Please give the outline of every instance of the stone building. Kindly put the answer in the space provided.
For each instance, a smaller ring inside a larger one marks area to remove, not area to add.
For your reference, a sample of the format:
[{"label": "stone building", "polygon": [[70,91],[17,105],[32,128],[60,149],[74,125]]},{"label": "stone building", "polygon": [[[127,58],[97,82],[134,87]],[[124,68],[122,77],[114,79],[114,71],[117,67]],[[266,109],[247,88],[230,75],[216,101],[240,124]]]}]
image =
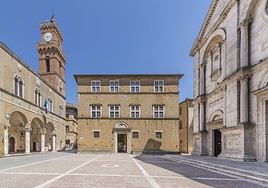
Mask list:
[{"label": "stone building", "polygon": [[37,74],[28,66],[18,56],[2,43],[0,43],[0,139],[2,140],[0,144],[0,155],[6,155],[18,152],[23,152],[27,153],[34,152],[55,151],[63,148],[65,139],[65,108],[66,104],[65,99],[65,83],[64,74],[65,58],[62,51],[62,35],[57,26],[55,20],[52,20],[41,24],[41,38],[37,45],[39,57],[40,72]]},{"label": "stone building", "polygon": [[195,61],[194,68],[194,96],[195,100],[194,111],[194,153],[201,155],[208,155],[241,160],[249,160],[268,161],[268,61],[268,39],[266,34],[268,33],[268,4],[267,0],[213,0],[199,34],[192,48],[191,53]]},{"label": "stone building", "polygon": [[78,86],[78,132],[79,136],[78,141],[78,149],[80,152],[85,151],[95,151],[112,152],[116,153],[121,152],[133,153],[148,152],[179,152],[178,123],[178,107],[177,103],[179,95],[179,81],[182,75],[74,75]]},{"label": "stone building", "polygon": [[77,129],[78,125],[77,118],[77,108],[75,105],[67,103],[66,106],[66,132],[65,145],[65,149],[77,149]]},{"label": "stone building", "polygon": [[181,102],[179,105],[179,137],[180,141],[179,148],[180,153],[192,153],[193,148],[192,147],[192,142],[193,124],[193,107],[194,107],[192,99],[185,99],[185,101]]}]

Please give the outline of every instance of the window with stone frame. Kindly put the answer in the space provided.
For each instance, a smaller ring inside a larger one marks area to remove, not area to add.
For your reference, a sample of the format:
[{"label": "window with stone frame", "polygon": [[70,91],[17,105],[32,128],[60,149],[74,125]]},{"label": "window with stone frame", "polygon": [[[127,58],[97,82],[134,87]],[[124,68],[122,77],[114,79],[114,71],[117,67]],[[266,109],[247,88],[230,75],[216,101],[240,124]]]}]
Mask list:
[{"label": "window with stone frame", "polygon": [[140,92],[140,81],[131,81],[130,84],[130,92],[132,93],[136,93]]},{"label": "window with stone frame", "polygon": [[91,92],[101,92],[101,81],[99,80],[93,80],[95,81],[91,81]]},{"label": "window with stone frame", "polygon": [[112,118],[120,118],[120,105],[109,105],[109,117]]},{"label": "window with stone frame", "polygon": [[119,92],[119,81],[117,80],[115,81],[110,81],[109,84],[109,91],[112,92]]},{"label": "window with stone frame", "polygon": [[130,108],[130,117],[133,118],[140,118],[140,106],[138,105],[131,105]]},{"label": "window with stone frame", "polygon": [[221,44],[219,43],[217,43],[211,51],[209,57],[207,57],[211,59],[207,60],[211,63],[211,78],[214,79],[219,77],[221,73]]},{"label": "window with stone frame", "polygon": [[162,139],[162,132],[160,131],[156,131],[155,134],[156,138],[158,139]]},{"label": "window with stone frame", "polygon": [[100,131],[93,131],[93,137],[96,138],[100,138]]},{"label": "window with stone frame", "polygon": [[102,115],[102,109],[101,105],[92,105],[90,106],[91,110],[91,117],[94,118],[100,118]]},{"label": "window with stone frame", "polygon": [[137,139],[139,138],[139,132],[137,131],[133,131],[132,134],[132,138]]},{"label": "window with stone frame", "polygon": [[163,105],[153,105],[153,118],[164,118],[165,116],[165,106]]},{"label": "window with stone frame", "polygon": [[14,79],[14,94],[18,96],[23,98],[24,87],[24,83],[22,79],[22,78],[17,75],[16,75]]},{"label": "window with stone frame", "polygon": [[155,80],[154,83],[154,92],[164,92],[164,80]]},{"label": "window with stone frame", "polygon": [[47,101],[48,103],[47,104],[47,108],[48,112],[53,112],[53,101],[50,97]]},{"label": "window with stone frame", "polygon": [[35,103],[37,106],[41,106],[42,105],[41,98],[41,93],[39,89],[37,88],[36,88],[34,93],[35,97]]}]

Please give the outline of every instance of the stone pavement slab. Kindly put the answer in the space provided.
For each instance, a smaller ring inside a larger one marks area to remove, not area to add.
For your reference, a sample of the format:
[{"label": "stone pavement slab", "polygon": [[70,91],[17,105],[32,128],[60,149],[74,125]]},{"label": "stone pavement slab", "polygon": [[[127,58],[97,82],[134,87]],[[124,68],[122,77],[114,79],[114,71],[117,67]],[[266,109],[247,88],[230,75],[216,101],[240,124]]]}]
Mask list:
[{"label": "stone pavement slab", "polygon": [[[197,166],[186,164],[183,162],[171,160],[159,155],[150,155],[134,156],[126,154],[71,154],[67,153],[59,155],[58,153],[47,154],[45,158],[37,155],[33,156],[11,158],[2,162],[0,158],[0,187],[9,188],[45,188],[49,187],[58,188],[118,188],[185,188],[189,187],[200,188],[206,187],[233,188],[261,188],[268,187],[263,184],[235,176],[232,176],[214,171],[203,169]],[[18,162],[13,165],[8,165],[4,164],[14,161],[15,158]]]}]

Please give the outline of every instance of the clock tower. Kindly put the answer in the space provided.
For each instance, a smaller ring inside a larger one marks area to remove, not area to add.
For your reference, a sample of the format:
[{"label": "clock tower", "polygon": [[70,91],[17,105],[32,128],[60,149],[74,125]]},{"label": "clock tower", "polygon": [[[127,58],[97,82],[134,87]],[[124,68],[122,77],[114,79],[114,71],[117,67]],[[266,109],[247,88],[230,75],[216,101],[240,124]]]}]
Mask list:
[{"label": "clock tower", "polygon": [[39,42],[37,43],[37,47],[39,55],[39,73],[41,77],[45,79],[49,85],[58,91],[61,95],[65,96],[65,68],[66,60],[63,52],[62,45],[63,41],[62,34],[59,29],[59,28],[56,23],[56,20],[52,17],[50,21],[47,21],[43,23],[42,22],[40,28],[41,34],[41,38]]}]

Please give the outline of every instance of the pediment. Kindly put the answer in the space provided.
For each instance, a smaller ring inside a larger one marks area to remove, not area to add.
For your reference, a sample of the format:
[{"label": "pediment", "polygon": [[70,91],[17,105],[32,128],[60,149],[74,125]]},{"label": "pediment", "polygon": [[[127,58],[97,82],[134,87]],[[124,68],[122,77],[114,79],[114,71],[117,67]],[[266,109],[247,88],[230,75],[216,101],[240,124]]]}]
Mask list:
[{"label": "pediment", "polygon": [[198,36],[196,41],[193,46],[191,51],[191,55],[194,55],[197,47],[203,46],[202,45],[202,43],[205,43],[210,34],[214,32],[217,29],[219,21],[224,18],[228,12],[235,2],[235,0],[213,0],[211,4],[206,17],[204,21]]},{"label": "pediment", "polygon": [[130,128],[128,124],[127,123],[122,121],[123,122],[119,122],[114,128],[117,129],[129,129]]}]

